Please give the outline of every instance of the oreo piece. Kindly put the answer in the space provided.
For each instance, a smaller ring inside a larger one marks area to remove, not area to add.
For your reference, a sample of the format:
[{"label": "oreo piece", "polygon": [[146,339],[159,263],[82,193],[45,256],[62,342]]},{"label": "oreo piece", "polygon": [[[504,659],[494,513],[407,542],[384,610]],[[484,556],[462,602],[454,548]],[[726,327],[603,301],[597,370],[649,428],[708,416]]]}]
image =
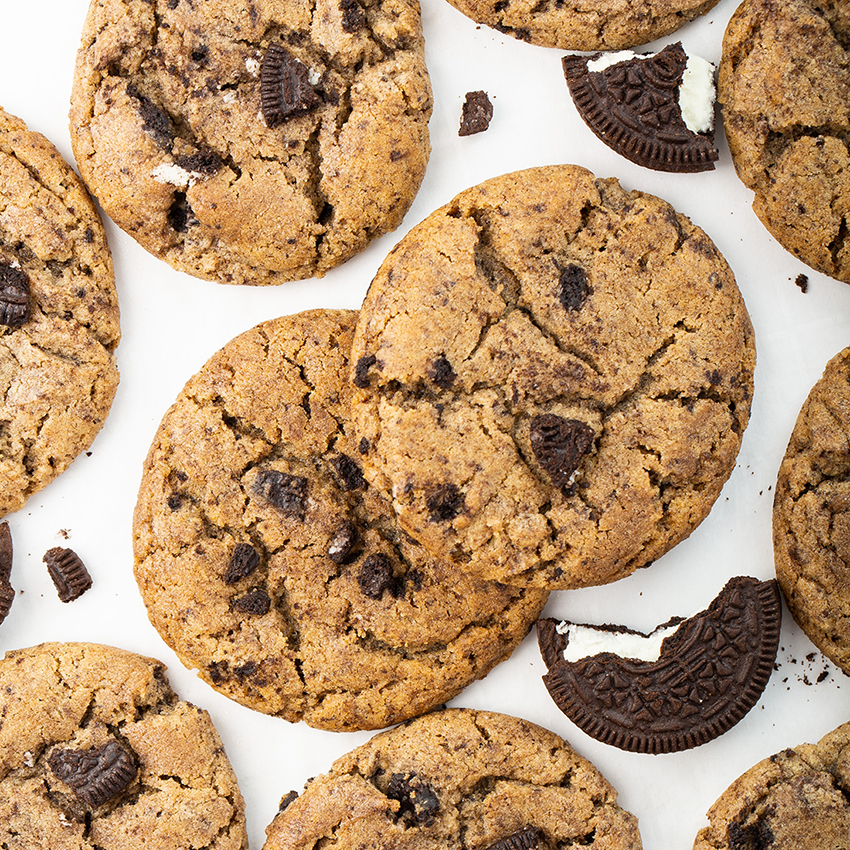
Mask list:
[{"label": "oreo piece", "polygon": [[13,328],[21,327],[30,317],[30,301],[29,278],[22,270],[6,263],[0,262],[0,324]]},{"label": "oreo piece", "polygon": [[563,70],[571,96],[581,116],[595,134],[611,148],[633,162],[652,169],[671,172],[698,172],[712,169],[719,156],[713,141],[714,68],[710,63],[687,54],[679,42],[656,53],[643,56],[626,51],[589,56],[569,55],[562,59]]},{"label": "oreo piece", "polygon": [[79,799],[92,808],[100,806],[124,790],[136,777],[138,769],[134,761],[124,748],[116,741],[112,740],[99,747],[86,750],[56,749],[51,754],[47,762],[55,776],[71,788]]},{"label": "oreo piece", "polygon": [[483,132],[487,130],[493,115],[493,107],[486,92],[480,90],[466,93],[458,135],[462,137]]},{"label": "oreo piece", "polygon": [[585,423],[578,420],[568,419],[552,414],[542,414],[534,417],[530,427],[530,437],[531,447],[537,461],[549,476],[552,482],[566,497],[575,491],[574,475],[583,458],[592,448],[595,435],[594,430]]},{"label": "oreo piece", "polygon": [[487,850],[549,850],[552,846],[541,829],[531,826],[527,826],[500,839],[488,847]]},{"label": "oreo piece", "polygon": [[271,469],[262,471],[258,474],[254,484],[254,491],[261,496],[286,515],[303,520],[306,507],[306,500],[308,488],[308,482],[305,477],[292,475]]},{"label": "oreo piece", "polygon": [[[589,736],[624,750],[657,754],[674,752],[699,746],[729,730],[753,707],[767,684],[775,661],[781,621],[781,606],[777,582],[738,576],[730,580],[705,611],[686,619],[665,624],[671,633],[662,639],[657,660],[637,660],[606,651],[569,661],[563,655],[570,643],[566,631],[569,625],[550,618],[538,621],[538,643],[549,672],[542,678],[556,705]],[[608,626],[595,630],[648,638],[630,630]]]},{"label": "oreo piece", "polygon": [[252,574],[260,564],[261,559],[260,555],[253,546],[247,543],[238,543],[233,550],[223,577],[224,583],[229,586]]},{"label": "oreo piece", "polygon": [[269,612],[271,605],[271,600],[267,592],[261,588],[254,588],[246,593],[242,596],[233,600],[231,604],[231,609],[237,612],[254,616],[263,616]]},{"label": "oreo piece", "polygon": [[395,773],[391,777],[387,791],[387,797],[399,801],[400,805],[398,812],[399,817],[411,821],[417,826],[429,826],[434,823],[435,817],[440,808],[440,803],[435,791],[414,772],[408,773]]},{"label": "oreo piece", "polygon": [[74,601],[92,586],[92,580],[85,565],[76,553],[71,549],[56,547],[47,551],[43,557],[50,576],[57,590],[60,600],[64,603]]},{"label": "oreo piece", "polygon": [[307,67],[293,56],[281,44],[271,44],[264,55],[260,73],[260,84],[262,113],[268,127],[273,128],[291,118],[306,114],[319,106],[321,99],[310,82],[310,73]]},{"label": "oreo piece", "polygon": [[15,592],[10,581],[13,552],[11,533],[8,522],[2,522],[0,526],[0,625],[4,621],[8,614],[14,600]]}]

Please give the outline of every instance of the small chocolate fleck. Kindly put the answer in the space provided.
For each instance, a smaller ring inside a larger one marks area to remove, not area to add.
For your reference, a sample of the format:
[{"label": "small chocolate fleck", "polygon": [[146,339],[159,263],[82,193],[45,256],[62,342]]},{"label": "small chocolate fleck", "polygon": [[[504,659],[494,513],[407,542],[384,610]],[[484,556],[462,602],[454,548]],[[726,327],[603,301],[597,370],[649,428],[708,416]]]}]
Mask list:
[{"label": "small chocolate fleck", "polygon": [[387,791],[387,796],[400,802],[400,807],[398,813],[400,817],[408,818],[420,826],[429,826],[433,824],[436,814],[440,808],[439,800],[434,790],[415,773],[394,773],[390,779]]},{"label": "small chocolate fleck", "polygon": [[55,776],[73,789],[75,795],[88,806],[95,808],[106,802],[124,790],[136,777],[138,770],[133,758],[118,742],[113,740],[99,747],[86,750],[62,749],[54,749],[47,761]]},{"label": "small chocolate fleck", "polygon": [[249,591],[241,597],[234,599],[231,603],[231,609],[236,612],[258,616],[264,616],[270,609],[271,600],[266,591],[260,588],[256,588]]},{"label": "small chocolate fleck", "polygon": [[350,33],[356,33],[366,25],[366,18],[362,8],[355,0],[340,0],[339,7],[342,14],[342,27],[345,32]]},{"label": "small chocolate fleck", "polygon": [[358,464],[350,457],[344,454],[341,454],[331,459],[331,463],[341,480],[345,490],[350,491],[364,488],[366,485],[362,470]]},{"label": "small chocolate fleck", "polygon": [[532,450],[538,462],[548,475],[553,484],[566,496],[570,495],[576,490],[572,478],[583,458],[592,449],[595,433],[592,428],[580,420],[568,419],[552,414],[540,414],[532,420],[530,428],[530,440]]},{"label": "small chocolate fleck", "polygon": [[346,519],[334,534],[329,543],[327,555],[332,562],[338,564],[343,564],[348,562],[352,557],[358,538],[358,533],[357,528],[354,523]]},{"label": "small chocolate fleck", "polygon": [[458,135],[462,137],[484,132],[488,129],[493,115],[493,107],[486,92],[480,90],[466,93]]},{"label": "small chocolate fleck", "polygon": [[449,360],[443,355],[439,355],[430,365],[428,369],[428,376],[432,382],[442,389],[449,389],[454,382],[457,376]]},{"label": "small chocolate fleck", "polygon": [[260,564],[260,555],[253,546],[247,543],[238,543],[234,548],[223,578],[225,585],[231,585],[252,574]]},{"label": "small chocolate fleck", "polygon": [[358,452],[363,455],[369,452],[370,446],[368,439],[364,437],[363,439],[362,437],[358,446]]},{"label": "small chocolate fleck", "polygon": [[308,480],[304,477],[292,475],[275,470],[263,470],[257,476],[254,483],[254,492],[266,499],[285,514],[303,520],[306,506],[306,499],[308,487]]},{"label": "small chocolate fleck", "polygon": [[561,272],[559,280],[558,293],[559,302],[565,310],[572,312],[579,310],[584,304],[591,291],[587,281],[587,276],[584,268],[575,264],[568,264]]},{"label": "small chocolate fleck", "polygon": [[809,279],[807,275],[803,273],[799,273],[794,281],[804,295],[808,291],[808,287]]},{"label": "small chocolate fleck", "polygon": [[65,603],[75,600],[92,586],[92,580],[83,562],[73,550],[67,548],[55,547],[47,551],[43,557],[50,576],[57,590],[60,600]]},{"label": "small chocolate fleck", "polygon": [[464,498],[457,485],[450,483],[440,485],[426,497],[426,507],[430,515],[430,522],[446,522],[450,521],[460,514],[464,507]]},{"label": "small chocolate fleck", "polygon": [[182,505],[182,498],[180,494],[171,494],[167,500],[167,506],[171,511],[175,511],[179,510]]},{"label": "small chocolate fleck", "polygon": [[207,667],[211,681],[215,684],[220,684],[227,679],[228,665],[226,661],[217,661],[215,662],[210,662]]},{"label": "small chocolate fleck", "polygon": [[372,354],[368,354],[359,358],[356,364],[353,382],[356,387],[361,388],[365,388],[369,387],[370,381],[368,374],[369,370],[377,361],[376,355]]},{"label": "small chocolate fleck", "polygon": [[397,598],[403,594],[403,580],[395,576],[390,559],[383,553],[376,553],[367,557],[361,566],[358,575],[358,583],[362,593],[370,599],[380,599],[385,591],[389,591],[392,596]]},{"label": "small chocolate fleck", "polygon": [[260,73],[260,87],[262,112],[268,127],[274,128],[290,118],[306,114],[319,106],[321,99],[309,81],[309,69],[280,44],[271,44],[264,55]]},{"label": "small chocolate fleck", "polygon": [[4,263],[0,263],[0,323],[13,328],[19,327],[28,321],[30,314],[30,292],[28,276],[20,269]]},{"label": "small chocolate fleck", "polygon": [[488,847],[487,850],[537,850],[542,847],[546,847],[545,835],[539,828],[531,826],[526,826],[521,829],[500,839]]}]

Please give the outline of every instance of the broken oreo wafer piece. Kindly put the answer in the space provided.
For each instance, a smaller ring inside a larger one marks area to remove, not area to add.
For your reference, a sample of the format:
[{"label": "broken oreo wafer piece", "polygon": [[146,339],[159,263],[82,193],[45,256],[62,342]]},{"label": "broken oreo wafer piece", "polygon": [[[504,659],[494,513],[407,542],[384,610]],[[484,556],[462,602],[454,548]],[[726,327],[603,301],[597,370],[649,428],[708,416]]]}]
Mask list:
[{"label": "broken oreo wafer piece", "polygon": [[262,113],[267,125],[272,128],[278,126],[288,119],[308,113],[320,105],[321,99],[311,84],[309,69],[280,44],[270,44],[264,56],[260,72],[261,88],[261,105]]},{"label": "broken oreo wafer piece", "polygon": [[[617,627],[585,627],[546,618],[538,622],[538,643],[549,672],[542,678],[556,705],[588,735],[624,750],[657,754],[678,751],[701,745],[727,731],[753,707],[767,684],[777,652],[781,617],[780,597],[776,582],[739,577],[731,579],[706,610],[685,620],[672,620],[648,636]],[[595,643],[594,654],[585,654],[576,646],[582,638],[590,630]]]},{"label": "broken oreo wafer piece", "polygon": [[10,581],[13,555],[13,548],[11,534],[8,522],[2,522],[0,526],[0,625],[6,619],[11,607],[15,593]]},{"label": "broken oreo wafer piece", "polygon": [[47,761],[55,776],[67,785],[71,787],[77,797],[89,806],[96,808],[121,792],[131,783],[138,773],[138,769],[132,758],[118,742],[113,740],[97,748],[85,750],[65,749],[55,749]]},{"label": "broken oreo wafer piece", "polygon": [[92,586],[92,580],[83,562],[73,550],[60,547],[54,547],[47,551],[43,558],[61,601],[68,602],[75,600]]},{"label": "broken oreo wafer piece", "polygon": [[687,54],[679,42],[655,54],[640,55],[627,51],[589,56],[569,55],[562,59],[564,73],[571,96],[581,116],[595,134],[614,150],[637,164],[657,170],[672,172],[698,172],[713,169],[718,156],[713,140],[714,66],[702,59]]},{"label": "broken oreo wafer piece", "polygon": [[467,136],[483,132],[487,130],[493,115],[493,107],[486,92],[480,91],[467,92],[463,106],[460,126],[458,136]]}]

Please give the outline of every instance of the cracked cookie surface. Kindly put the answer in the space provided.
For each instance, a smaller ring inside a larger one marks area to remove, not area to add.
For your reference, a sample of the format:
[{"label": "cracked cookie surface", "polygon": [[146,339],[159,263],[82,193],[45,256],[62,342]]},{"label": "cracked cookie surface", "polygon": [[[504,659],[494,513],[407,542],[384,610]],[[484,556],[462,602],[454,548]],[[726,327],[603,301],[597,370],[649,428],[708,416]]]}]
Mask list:
[{"label": "cracked cookie surface", "polygon": [[745,0],[733,15],[725,32],[718,81],[718,100],[721,104],[728,143],[739,178],[754,192],[753,211],[784,248],[815,269],[850,284],[850,245],[847,238],[850,213],[850,157],[846,141],[850,126],[850,53],[850,10],[845,2],[813,0]]},{"label": "cracked cookie surface", "polygon": [[773,537],[776,574],[791,614],[812,642],[846,673],[850,673],[850,440],[850,347],[838,353],[827,365],[822,377],[813,387],[799,414],[778,474],[773,513]]},{"label": "cracked cookie surface", "polygon": [[335,846],[342,849],[364,847],[422,850],[461,846],[475,850],[541,850],[578,845],[601,850],[641,850],[637,819],[618,805],[616,792],[594,766],[553,733],[527,721],[495,712],[449,709],[430,714],[384,733],[335,761],[329,773],[310,781],[301,796],[289,802],[268,827],[264,850],[295,850],[313,847],[319,838],[331,837]]},{"label": "cracked cookie surface", "polygon": [[106,419],[119,382],[114,353],[119,341],[119,314],[112,262],[102,223],[81,181],[47,138],[28,129],[23,121],[0,110],[0,481],[0,516],[13,512],[67,468],[80,453],[88,449]]},{"label": "cracked cookie surface", "polygon": [[543,46],[582,51],[621,49],[643,44],[678,30],[683,25],[709,11],[719,0],[596,0],[589,2],[581,0],[454,0],[448,1],[469,18],[520,40]]},{"label": "cracked cookie surface", "polygon": [[237,5],[221,0],[199,4],[186,0],[92,0],[76,64],[70,119],[73,150],[82,175],[108,214],[150,252],[188,274],[225,283],[267,284],[320,275],[362,250],[374,238],[396,227],[409,207],[423,177],[429,153],[427,125],[431,110],[430,84],[425,66],[417,0],[255,0]]},{"label": "cracked cookie surface", "polygon": [[568,588],[608,583],[650,563],[687,535],[705,517],[732,469],[749,415],[755,357],[752,326],[731,271],[707,235],[657,197],[623,190],[614,179],[598,180],[579,166],[553,166],[506,175],[467,190],[408,233],[384,261],[363,302],[352,352],[352,381],[356,388],[354,416],[366,478],[391,495],[402,528],[431,552],[450,558],[472,574],[517,585]]},{"label": "cracked cookie surface", "polygon": [[169,687],[161,662],[107,646],[79,643],[50,643],[7,653],[0,663],[0,832],[0,846],[16,850],[36,850],[47,847],[80,850],[138,848],[140,835],[152,850],[203,847],[213,850],[244,850],[247,846],[243,802],[220,740],[206,712],[177,698]]},{"label": "cracked cookie surface", "polygon": [[446,562],[434,560],[397,528],[387,500],[361,476],[359,446],[347,424],[350,406],[348,356],[357,313],[349,311],[312,311],[267,322],[232,340],[191,379],[164,418],[146,461],[134,521],[136,576],[152,622],[181,659],[220,692],[256,710],[329,730],[376,729],[422,713],[450,698],[509,654],[529,631],[548,595],[470,579]]},{"label": "cracked cookie surface", "polygon": [[708,813],[710,825],[699,832],[693,846],[694,850],[769,850],[820,850],[827,847],[839,850],[850,847],[850,769],[850,724],[844,724],[826,735],[816,745],[804,744],[784,750],[760,762],[741,775],[718,799]]}]

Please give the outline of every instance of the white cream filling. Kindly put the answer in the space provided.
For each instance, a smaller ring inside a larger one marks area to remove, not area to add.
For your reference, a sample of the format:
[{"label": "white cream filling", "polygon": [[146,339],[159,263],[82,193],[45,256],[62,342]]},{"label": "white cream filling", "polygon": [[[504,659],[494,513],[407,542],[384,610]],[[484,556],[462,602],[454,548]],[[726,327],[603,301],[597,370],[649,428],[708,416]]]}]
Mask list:
[{"label": "white cream filling", "polygon": [[250,57],[245,60],[245,65],[248,72],[253,76],[258,76],[260,69],[260,62],[254,58]]},{"label": "white cream filling", "polygon": [[607,651],[620,657],[641,661],[654,662],[660,658],[662,641],[677,630],[678,625],[659,627],[648,635],[619,631],[612,631],[598,627],[574,624],[564,621],[556,626],[556,632],[567,635],[567,644],[563,652],[564,659],[570,663]]},{"label": "white cream filling", "polygon": [[173,163],[162,163],[155,168],[150,174],[157,182],[169,184],[179,188],[186,188],[193,182],[193,178],[197,176]]}]

